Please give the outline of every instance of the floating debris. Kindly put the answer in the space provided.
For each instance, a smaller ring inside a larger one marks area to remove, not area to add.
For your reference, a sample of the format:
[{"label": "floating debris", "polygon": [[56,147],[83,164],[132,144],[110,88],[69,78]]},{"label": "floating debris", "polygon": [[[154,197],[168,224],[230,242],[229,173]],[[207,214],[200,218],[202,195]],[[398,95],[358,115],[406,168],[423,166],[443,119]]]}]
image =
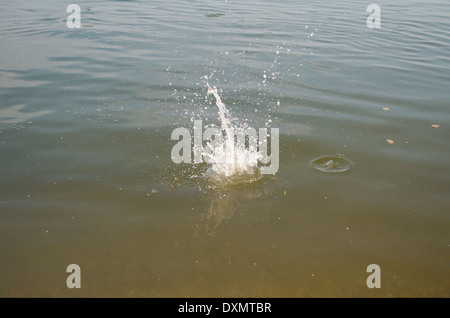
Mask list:
[{"label": "floating debris", "polygon": [[209,17],[213,18],[222,16],[225,14],[215,13],[217,14],[211,13],[209,14],[204,15],[207,17]]},{"label": "floating debris", "polygon": [[157,194],[159,192],[157,190],[153,189],[151,193],[147,193],[146,196],[150,196],[154,194]]},{"label": "floating debris", "polygon": [[386,139],[386,141],[390,144],[394,144],[394,141],[390,139]]},{"label": "floating debris", "polygon": [[441,126],[438,124],[432,124],[431,126],[435,128],[437,128]]}]

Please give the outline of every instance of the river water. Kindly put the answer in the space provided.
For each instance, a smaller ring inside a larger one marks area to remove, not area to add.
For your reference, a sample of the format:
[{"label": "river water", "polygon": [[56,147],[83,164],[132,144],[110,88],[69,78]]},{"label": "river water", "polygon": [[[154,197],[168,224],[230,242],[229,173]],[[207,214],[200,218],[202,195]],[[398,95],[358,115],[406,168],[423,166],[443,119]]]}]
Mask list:
[{"label": "river water", "polygon": [[[296,1],[79,1],[81,28],[68,28],[68,2],[26,0],[0,4],[0,297],[450,297],[450,245],[450,114],[450,3],[446,1],[379,1],[381,28],[368,28],[367,1]],[[177,141],[170,138],[173,130],[182,126],[193,133],[195,119],[220,128],[219,114],[213,97],[209,95],[204,75],[216,88],[233,119],[255,128],[279,129],[279,167],[276,173],[229,184],[212,183],[206,176],[208,164],[173,163],[171,152]],[[66,286],[68,264],[79,264],[81,288],[72,290]],[[367,288],[368,265],[379,265],[381,288]]]}]

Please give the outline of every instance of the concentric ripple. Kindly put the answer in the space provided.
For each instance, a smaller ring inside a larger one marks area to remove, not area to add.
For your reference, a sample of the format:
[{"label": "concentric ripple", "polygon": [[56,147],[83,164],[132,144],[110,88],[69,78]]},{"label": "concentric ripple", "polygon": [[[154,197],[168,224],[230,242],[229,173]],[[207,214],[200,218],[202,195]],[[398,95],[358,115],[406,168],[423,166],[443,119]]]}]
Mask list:
[{"label": "concentric ripple", "polygon": [[327,156],[318,157],[310,162],[311,167],[319,171],[327,173],[340,173],[348,171],[352,167],[353,163],[348,159],[342,156],[331,156],[327,155]]}]

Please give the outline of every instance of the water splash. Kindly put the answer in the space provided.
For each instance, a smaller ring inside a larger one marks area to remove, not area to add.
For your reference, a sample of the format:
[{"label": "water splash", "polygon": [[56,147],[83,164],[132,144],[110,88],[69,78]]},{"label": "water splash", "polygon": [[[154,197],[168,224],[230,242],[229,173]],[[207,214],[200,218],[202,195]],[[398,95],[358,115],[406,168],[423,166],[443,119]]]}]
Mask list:
[{"label": "water splash", "polygon": [[223,141],[207,142],[207,151],[203,151],[203,155],[208,157],[208,161],[211,165],[205,175],[217,183],[227,185],[232,184],[253,182],[260,179],[262,175],[258,167],[258,160],[262,157],[258,151],[256,130],[242,124],[236,119],[232,118],[224,103],[223,103],[216,87],[211,87],[208,81],[208,77],[204,76],[205,81],[208,88],[207,95],[214,95],[221,124],[221,132],[225,135]]}]

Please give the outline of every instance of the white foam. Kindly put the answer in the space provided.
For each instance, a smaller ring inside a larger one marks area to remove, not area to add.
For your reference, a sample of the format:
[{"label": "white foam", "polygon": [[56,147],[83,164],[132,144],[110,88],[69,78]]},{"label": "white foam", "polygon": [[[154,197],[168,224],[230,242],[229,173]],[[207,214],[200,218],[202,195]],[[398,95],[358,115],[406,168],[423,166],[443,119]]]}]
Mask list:
[{"label": "white foam", "polygon": [[[221,131],[225,134],[223,143],[217,144],[208,143],[210,153],[206,154],[210,157],[209,161],[211,165],[206,174],[214,179],[218,181],[227,183],[244,182],[253,182],[255,178],[259,179],[261,175],[258,166],[258,162],[260,155],[258,151],[257,142],[256,130],[239,124],[239,121],[231,116],[224,103],[223,103],[216,87],[211,87],[207,81],[207,76],[205,76],[206,84],[208,88],[208,95],[214,95],[218,109],[219,118],[221,122]],[[237,142],[235,142],[235,136],[237,136]]]}]

